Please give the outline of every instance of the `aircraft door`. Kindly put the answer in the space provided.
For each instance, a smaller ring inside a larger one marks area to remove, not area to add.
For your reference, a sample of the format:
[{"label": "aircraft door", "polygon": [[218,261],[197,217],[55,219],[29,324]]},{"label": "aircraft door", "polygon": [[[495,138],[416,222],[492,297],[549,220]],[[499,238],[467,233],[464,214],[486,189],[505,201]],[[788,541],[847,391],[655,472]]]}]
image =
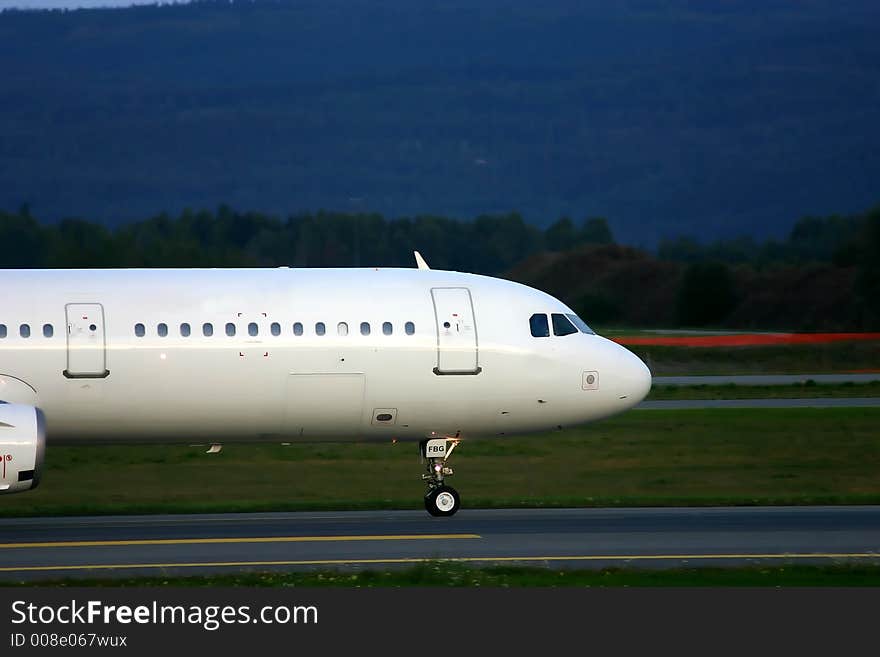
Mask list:
[{"label": "aircraft door", "polygon": [[109,373],[106,366],[106,348],[104,314],[102,305],[94,303],[66,304],[67,334],[67,367],[63,374],[68,378],[105,378]]},{"label": "aircraft door", "polygon": [[481,370],[478,357],[478,337],[471,295],[468,288],[432,288],[431,292],[434,306],[438,340],[437,364],[433,371],[439,375],[454,374],[469,375],[478,374]]}]

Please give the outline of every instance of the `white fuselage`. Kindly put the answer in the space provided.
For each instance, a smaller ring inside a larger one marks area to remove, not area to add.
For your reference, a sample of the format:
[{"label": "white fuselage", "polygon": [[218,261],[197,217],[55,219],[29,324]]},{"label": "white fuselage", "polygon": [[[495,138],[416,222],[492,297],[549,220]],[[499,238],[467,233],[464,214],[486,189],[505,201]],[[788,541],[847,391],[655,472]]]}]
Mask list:
[{"label": "white fuselage", "polygon": [[539,291],[500,279],[446,271],[411,269],[275,269],[123,270],[0,270],[0,401],[36,406],[45,412],[49,442],[317,440],[368,440],[421,439],[430,435],[493,436],[580,424],[632,408],[650,389],[650,373],[637,357],[611,341],[583,332],[534,338],[529,327],[533,314],[573,313],[563,303]]}]

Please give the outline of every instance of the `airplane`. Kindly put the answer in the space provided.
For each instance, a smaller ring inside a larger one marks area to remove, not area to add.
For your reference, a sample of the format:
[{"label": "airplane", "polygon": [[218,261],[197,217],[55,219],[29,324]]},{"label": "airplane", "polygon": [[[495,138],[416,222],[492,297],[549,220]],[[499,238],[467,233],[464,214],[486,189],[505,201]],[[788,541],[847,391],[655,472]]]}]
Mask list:
[{"label": "airplane", "polygon": [[651,388],[651,373],[641,359],[613,341],[600,337],[566,305],[542,291],[511,281],[473,274],[431,269],[417,251],[415,268],[16,270],[0,270],[4,293],[0,308],[0,494],[33,490],[40,482],[47,444],[209,442],[214,453],[225,443],[319,441],[418,441],[425,485],[425,509],[433,516],[452,516],[460,507],[460,494],[447,483],[451,453],[465,440],[571,427],[623,412],[641,402]]}]

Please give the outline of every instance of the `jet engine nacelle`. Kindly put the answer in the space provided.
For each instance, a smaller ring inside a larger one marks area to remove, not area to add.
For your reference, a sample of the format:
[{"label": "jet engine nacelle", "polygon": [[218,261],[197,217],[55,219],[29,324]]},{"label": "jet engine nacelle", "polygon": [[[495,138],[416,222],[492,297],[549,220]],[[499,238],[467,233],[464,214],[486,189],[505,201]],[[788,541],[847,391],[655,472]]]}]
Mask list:
[{"label": "jet engine nacelle", "polygon": [[45,454],[46,444],[45,417],[41,410],[32,406],[4,403],[0,402],[0,494],[20,492],[36,488],[40,480]]}]

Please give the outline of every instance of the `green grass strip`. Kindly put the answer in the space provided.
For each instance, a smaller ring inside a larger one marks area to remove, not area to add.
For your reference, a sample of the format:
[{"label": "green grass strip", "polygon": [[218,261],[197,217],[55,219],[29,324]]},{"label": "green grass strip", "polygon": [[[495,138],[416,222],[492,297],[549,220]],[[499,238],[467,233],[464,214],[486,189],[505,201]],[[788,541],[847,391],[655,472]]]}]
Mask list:
[{"label": "green grass strip", "polygon": [[[723,568],[709,567],[656,570],[619,568],[590,570],[586,569],[565,570],[561,569],[508,566],[477,568],[449,562],[426,562],[409,568],[357,571],[326,570],[315,572],[265,572],[207,576],[98,578],[88,579],[60,579],[40,582],[40,586],[64,587],[68,586],[113,587],[147,586],[152,587],[329,587],[352,588],[389,587],[721,587],[810,587],[823,586],[846,587],[880,587],[880,565],[865,564],[805,565],[776,565]],[[28,582],[0,581],[0,586],[33,586]]]},{"label": "green grass strip", "polygon": [[[605,421],[555,432],[481,440],[464,440],[451,461],[457,475],[449,481],[461,492],[464,508],[507,507],[804,504],[880,504],[880,408],[790,409],[732,409],[632,411]],[[205,455],[206,447],[133,445],[63,447],[50,445],[43,481],[36,491],[0,497],[0,516],[75,514],[422,508],[421,466],[414,443],[274,444],[226,445],[220,454]]]}]

